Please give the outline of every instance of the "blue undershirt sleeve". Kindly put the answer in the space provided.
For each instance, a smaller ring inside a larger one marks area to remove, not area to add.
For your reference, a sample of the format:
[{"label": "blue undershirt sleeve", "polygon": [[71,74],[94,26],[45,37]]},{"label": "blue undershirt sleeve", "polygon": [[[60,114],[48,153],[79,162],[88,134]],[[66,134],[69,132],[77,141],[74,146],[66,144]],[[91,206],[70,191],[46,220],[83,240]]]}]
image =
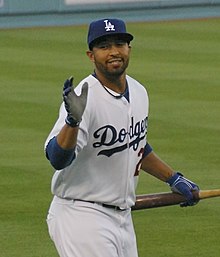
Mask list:
[{"label": "blue undershirt sleeve", "polygon": [[149,143],[148,142],[145,146],[143,156],[144,159],[149,153],[151,153],[153,150]]},{"label": "blue undershirt sleeve", "polygon": [[47,146],[46,147],[46,156],[47,158],[50,162],[53,167],[57,170],[63,169],[64,168],[70,165],[75,158],[75,148],[66,150],[62,148],[58,145],[56,137],[53,137],[49,142]]}]

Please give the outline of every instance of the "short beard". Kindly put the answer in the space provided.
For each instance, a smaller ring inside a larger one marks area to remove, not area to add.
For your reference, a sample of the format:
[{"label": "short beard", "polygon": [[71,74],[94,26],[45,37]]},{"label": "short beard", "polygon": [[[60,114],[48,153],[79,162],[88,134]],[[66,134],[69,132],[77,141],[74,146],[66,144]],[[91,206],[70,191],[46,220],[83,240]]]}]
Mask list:
[{"label": "short beard", "polygon": [[113,82],[118,80],[125,72],[127,68],[129,63],[129,58],[120,69],[113,71],[108,71],[104,66],[99,63],[95,62],[96,67],[108,80]]}]

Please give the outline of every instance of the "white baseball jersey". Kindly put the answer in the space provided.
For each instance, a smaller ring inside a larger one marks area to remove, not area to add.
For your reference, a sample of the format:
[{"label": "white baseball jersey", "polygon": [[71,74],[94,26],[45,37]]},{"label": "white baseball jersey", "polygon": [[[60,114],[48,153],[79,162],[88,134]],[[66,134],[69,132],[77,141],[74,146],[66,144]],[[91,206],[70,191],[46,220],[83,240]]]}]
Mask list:
[{"label": "white baseball jersey", "polygon": [[[61,170],[57,170],[54,174],[52,181],[52,193],[59,197],[69,199],[78,199],[97,202],[114,205],[123,208],[131,207],[135,202],[135,193],[138,177],[138,171],[144,148],[146,144],[146,137],[148,110],[148,96],[146,90],[139,82],[128,76],[126,76],[129,92],[129,102],[125,97],[115,98],[110,94],[118,95],[109,89],[109,94],[94,76],[89,75],[74,89],[77,94],[81,94],[81,88],[84,82],[88,82],[89,86],[87,104],[80,124],[75,153],[76,157],[69,166]],[[59,117],[46,141],[45,148],[51,138],[57,135],[65,123],[65,119],[67,114],[63,103],[60,108]]]}]

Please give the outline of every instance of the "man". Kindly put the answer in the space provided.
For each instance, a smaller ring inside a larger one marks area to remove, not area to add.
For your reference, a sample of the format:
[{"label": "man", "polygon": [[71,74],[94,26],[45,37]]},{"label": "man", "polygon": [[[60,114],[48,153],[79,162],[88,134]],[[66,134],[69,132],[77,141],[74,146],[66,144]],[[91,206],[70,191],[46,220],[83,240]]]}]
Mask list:
[{"label": "man", "polygon": [[183,206],[196,205],[191,192],[199,189],[194,183],[184,178],[182,174],[176,172],[155,154],[146,139],[148,115],[148,96],[144,87],[138,82],[126,74],[131,50],[130,42],[134,39],[132,35],[127,33],[125,23],[118,19],[104,19],[91,22],[88,33],[88,47],[87,56],[94,65],[94,73],[83,79],[74,90],[71,78],[65,81],[63,91],[63,102],[60,109],[59,117],[45,144],[45,149],[47,157],[56,170],[52,180],[52,191],[54,197],[50,207],[47,220],[49,228],[49,232],[58,252],[61,257],[138,257],[136,240],[131,217],[131,208],[135,203],[135,190],[140,169],[169,184],[172,190],[184,195],[187,200]]}]

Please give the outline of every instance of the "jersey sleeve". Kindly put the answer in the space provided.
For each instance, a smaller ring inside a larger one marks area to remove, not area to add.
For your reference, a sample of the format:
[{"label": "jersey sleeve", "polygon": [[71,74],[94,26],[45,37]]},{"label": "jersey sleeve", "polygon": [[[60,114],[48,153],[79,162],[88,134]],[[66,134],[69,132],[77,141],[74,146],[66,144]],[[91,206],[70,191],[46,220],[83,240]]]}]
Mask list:
[{"label": "jersey sleeve", "polygon": [[153,150],[150,144],[148,142],[145,146],[144,150],[143,157],[144,158],[153,151]]},{"label": "jersey sleeve", "polygon": [[66,149],[61,148],[57,142],[57,141],[56,137],[55,137],[51,139],[47,145],[45,150],[47,159],[48,159],[53,167],[57,170],[61,170],[70,165],[75,158],[75,148],[66,150]]}]

